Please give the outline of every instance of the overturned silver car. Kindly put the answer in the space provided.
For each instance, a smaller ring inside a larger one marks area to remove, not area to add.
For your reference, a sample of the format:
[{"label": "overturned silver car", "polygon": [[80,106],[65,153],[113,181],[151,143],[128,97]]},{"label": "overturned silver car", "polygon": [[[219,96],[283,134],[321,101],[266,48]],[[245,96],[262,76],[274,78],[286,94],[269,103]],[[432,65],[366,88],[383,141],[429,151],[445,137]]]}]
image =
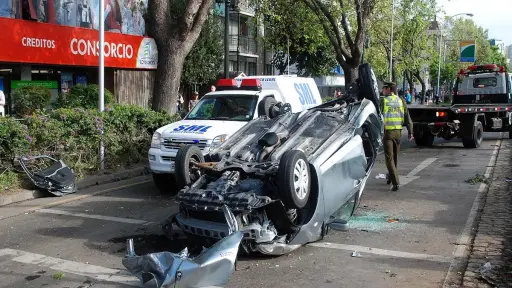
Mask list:
[{"label": "overturned silver car", "polygon": [[222,206],[227,205],[233,212],[244,235],[241,246],[247,252],[259,252],[264,254],[279,255],[287,253],[306,243],[318,240],[325,234],[331,223],[345,223],[358,206],[367,179],[374,164],[383,134],[383,123],[379,107],[379,93],[374,75],[368,63],[359,67],[360,77],[357,84],[349,88],[346,97],[326,103],[300,113],[290,113],[287,104],[270,107],[267,117],[261,117],[250,122],[204,158],[198,147],[192,145],[181,148],[176,157],[176,168],[177,182],[186,185],[176,196],[180,208],[179,213],[172,217],[171,223],[175,224],[188,235],[207,246],[227,236],[228,228],[222,212]]},{"label": "overturned silver car", "polygon": [[[222,271],[214,267],[207,267],[227,256],[218,244],[227,245],[238,251],[239,247],[247,253],[257,252],[270,255],[280,255],[288,253],[307,243],[319,240],[332,228],[345,225],[359,204],[367,180],[375,163],[378,151],[382,147],[383,123],[376,80],[369,63],[359,66],[359,77],[356,84],[350,85],[345,96],[299,113],[291,113],[289,104],[276,103],[267,108],[267,115],[251,121],[205,157],[199,148],[192,145],[181,148],[175,158],[176,182],[184,186],[175,198],[179,204],[179,212],[171,217],[163,227],[167,235],[172,235],[172,228],[176,226],[201,246],[213,246],[206,261],[185,260],[199,271]],[[176,280],[181,269],[175,263],[185,263],[182,256],[175,254],[166,254],[165,260],[155,261],[163,255],[157,253],[144,256],[147,261],[132,255],[124,260],[125,266],[143,281],[160,288],[165,278]],[[224,271],[216,276],[214,272],[196,278],[188,287],[204,287],[204,279],[220,277],[227,282]],[[143,280],[143,273],[151,276]],[[207,284],[219,285],[218,281]],[[234,225],[237,232],[232,234]]]}]

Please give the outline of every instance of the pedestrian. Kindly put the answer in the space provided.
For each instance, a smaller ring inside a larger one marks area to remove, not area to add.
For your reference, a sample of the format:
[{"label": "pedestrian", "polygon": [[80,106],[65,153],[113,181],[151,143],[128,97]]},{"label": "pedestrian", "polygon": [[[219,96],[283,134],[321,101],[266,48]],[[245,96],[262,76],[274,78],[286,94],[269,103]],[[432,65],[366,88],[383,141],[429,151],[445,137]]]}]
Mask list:
[{"label": "pedestrian", "polygon": [[177,111],[180,112],[183,110],[183,105],[184,101],[183,97],[181,93],[179,93],[179,96],[177,102]]},{"label": "pedestrian", "polygon": [[210,92],[215,92],[216,91],[216,87],[213,85],[211,85],[210,90]]},{"label": "pedestrian", "polygon": [[0,90],[0,116],[4,117],[5,115],[5,109],[4,107],[6,103],[5,103],[6,101],[5,96],[2,90]]},{"label": "pedestrian", "polygon": [[383,140],[385,156],[385,160],[388,171],[387,180],[387,185],[392,184],[392,191],[399,191],[399,178],[397,166],[398,154],[400,150],[400,141],[404,123],[407,128],[409,141],[413,139],[413,128],[412,121],[409,115],[407,106],[404,99],[394,94],[396,88],[396,84],[392,82],[385,82],[382,92],[384,96],[381,101],[382,112],[384,119],[384,123],[385,127]]},{"label": "pedestrian", "polygon": [[190,112],[197,103],[198,103],[198,92],[196,91],[194,91],[192,95],[192,99],[190,100],[189,101],[189,110]]}]

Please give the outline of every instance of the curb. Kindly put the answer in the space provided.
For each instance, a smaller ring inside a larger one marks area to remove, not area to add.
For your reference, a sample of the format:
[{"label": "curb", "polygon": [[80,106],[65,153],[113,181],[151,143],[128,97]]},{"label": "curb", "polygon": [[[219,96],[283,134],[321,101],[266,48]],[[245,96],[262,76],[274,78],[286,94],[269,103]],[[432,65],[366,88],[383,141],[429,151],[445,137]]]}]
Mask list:
[{"label": "curb", "polygon": [[[76,183],[77,190],[81,190],[95,186],[116,182],[128,179],[146,175],[151,174],[151,172],[147,166],[143,166],[130,169],[127,169],[111,173],[106,172],[102,175],[93,175],[85,178],[81,180]],[[46,192],[39,190],[23,190],[10,195],[0,195],[0,206],[3,206],[18,202],[40,198],[48,195]]]}]

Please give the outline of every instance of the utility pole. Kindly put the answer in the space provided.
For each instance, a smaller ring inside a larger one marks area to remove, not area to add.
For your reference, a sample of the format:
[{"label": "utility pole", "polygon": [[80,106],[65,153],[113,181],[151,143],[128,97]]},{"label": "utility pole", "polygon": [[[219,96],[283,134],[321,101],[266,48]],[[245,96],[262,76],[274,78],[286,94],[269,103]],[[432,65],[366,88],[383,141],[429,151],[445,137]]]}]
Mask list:
[{"label": "utility pole", "polygon": [[225,47],[224,56],[224,73],[225,77],[223,78],[227,79],[230,78],[229,71],[230,71],[229,66],[229,8],[230,2],[229,0],[225,0],[224,5],[225,3],[224,12],[225,16],[224,29],[224,43]]},{"label": "utility pole", "polygon": [[[99,71],[98,75],[99,79],[99,91],[98,108],[99,112],[104,112],[104,0],[100,0],[99,3],[99,37]],[[105,149],[104,144],[102,139],[100,139],[99,152],[100,170],[104,170],[104,153]],[[103,136],[103,126],[100,132]]]}]

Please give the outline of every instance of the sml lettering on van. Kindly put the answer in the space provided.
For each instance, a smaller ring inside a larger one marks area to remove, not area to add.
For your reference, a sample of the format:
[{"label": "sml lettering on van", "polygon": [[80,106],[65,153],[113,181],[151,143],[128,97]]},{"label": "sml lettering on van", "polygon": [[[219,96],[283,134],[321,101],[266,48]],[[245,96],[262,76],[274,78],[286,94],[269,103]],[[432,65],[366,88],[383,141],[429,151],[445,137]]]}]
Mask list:
[{"label": "sml lettering on van", "polygon": [[172,133],[193,133],[202,134],[208,131],[212,126],[198,125],[181,125],[176,128],[173,129]]},{"label": "sml lettering on van", "polygon": [[299,100],[302,105],[311,104],[316,104],[316,101],[310,87],[308,83],[295,83],[294,86],[296,91],[299,95]]}]

